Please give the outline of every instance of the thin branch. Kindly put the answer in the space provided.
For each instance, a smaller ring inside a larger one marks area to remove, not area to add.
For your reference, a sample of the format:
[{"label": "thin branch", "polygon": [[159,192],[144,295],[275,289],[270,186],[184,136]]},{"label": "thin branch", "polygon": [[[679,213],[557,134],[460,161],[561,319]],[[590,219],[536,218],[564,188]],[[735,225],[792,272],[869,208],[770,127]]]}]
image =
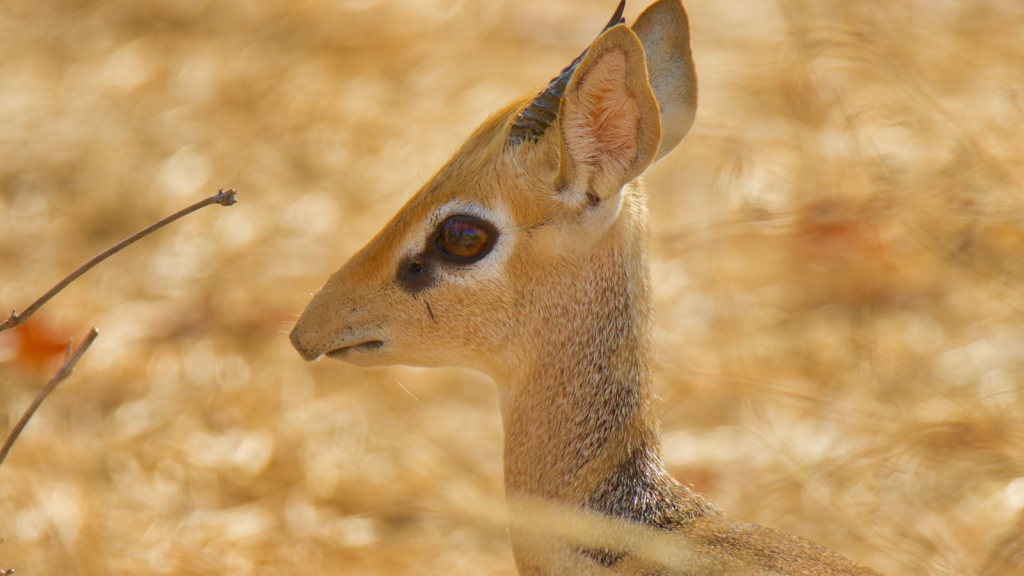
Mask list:
[{"label": "thin branch", "polygon": [[121,250],[165,226],[189,214],[212,204],[219,204],[223,206],[230,206],[236,203],[236,193],[234,189],[227,190],[221,189],[218,193],[173,214],[123,240],[87,262],[66,277],[22,312],[12,311],[10,317],[0,324],[0,332],[16,327],[22,324],[39,309],[71,283],[100,263]]},{"label": "thin branch", "polygon": [[93,327],[78,348],[72,351],[72,343],[69,342],[68,349],[64,363],[53,377],[39,392],[9,434],[0,452],[0,464],[1,466],[14,443],[30,419],[47,396],[62,382],[72,375],[79,361],[99,335],[98,329]]}]

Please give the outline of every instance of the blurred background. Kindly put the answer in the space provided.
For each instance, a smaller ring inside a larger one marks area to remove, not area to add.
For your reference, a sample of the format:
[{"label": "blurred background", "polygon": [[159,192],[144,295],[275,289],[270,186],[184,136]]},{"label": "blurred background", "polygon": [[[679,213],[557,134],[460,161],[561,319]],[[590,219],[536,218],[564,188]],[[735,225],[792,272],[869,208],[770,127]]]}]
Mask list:
[{"label": "blurred background", "polygon": [[[46,0],[5,0],[0,7],[0,309],[22,309],[80,263],[146,224],[227,187],[239,189],[239,205],[209,207],[119,254],[74,284],[23,327],[0,335],[0,428],[5,434],[59,364],[66,341],[97,325],[102,334],[75,374],[44,403],[0,471],[0,566],[24,574],[191,574],[514,575],[502,496],[500,423],[494,383],[467,370],[356,369],[339,362],[303,363],[285,335],[313,291],[376,231],[489,113],[522,94],[539,90],[595,37],[615,7],[615,0]],[[675,474],[737,517],[803,535],[891,575],[979,573],[996,543],[1012,536],[1024,497],[1024,5],[1019,0],[688,0],[702,100],[693,133],[648,174],[657,316],[657,372],[667,463]],[[632,0],[626,11],[631,23],[648,2]]]}]

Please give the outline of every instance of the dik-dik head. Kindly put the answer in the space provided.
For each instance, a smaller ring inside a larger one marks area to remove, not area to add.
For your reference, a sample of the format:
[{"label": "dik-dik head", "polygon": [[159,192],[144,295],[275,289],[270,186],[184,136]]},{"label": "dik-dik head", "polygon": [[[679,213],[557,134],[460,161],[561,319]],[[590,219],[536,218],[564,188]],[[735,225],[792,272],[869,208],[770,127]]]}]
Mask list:
[{"label": "dik-dik head", "polygon": [[523,98],[492,115],[467,140],[448,163],[416,193],[375,238],[329,279],[305,310],[291,334],[292,345],[309,361],[324,355],[364,366],[399,364],[426,366],[467,366],[495,374],[521,359],[547,314],[543,313],[585,286],[602,267],[594,253],[643,253],[646,213],[639,188],[633,183],[649,166],[672,150],[689,131],[696,110],[696,78],[690,51],[688,21],[680,0],[661,0],[649,7],[631,28],[623,23],[621,3],[611,22],[580,58],[563,71],[540,95]]}]

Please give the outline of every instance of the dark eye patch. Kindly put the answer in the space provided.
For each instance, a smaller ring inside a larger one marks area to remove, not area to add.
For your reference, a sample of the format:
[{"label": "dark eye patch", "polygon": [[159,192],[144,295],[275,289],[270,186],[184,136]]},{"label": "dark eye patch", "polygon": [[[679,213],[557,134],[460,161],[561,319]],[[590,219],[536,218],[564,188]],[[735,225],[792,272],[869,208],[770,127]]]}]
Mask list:
[{"label": "dark eye patch", "polygon": [[442,221],[428,238],[422,253],[404,257],[399,263],[396,275],[396,282],[407,293],[415,295],[434,286],[438,280],[438,266],[449,265],[462,266],[474,263],[486,257],[496,243],[499,233],[494,225],[483,219],[466,215],[453,215]]},{"label": "dark eye patch", "polygon": [[435,265],[427,255],[422,254],[414,256],[408,256],[400,260],[396,277],[396,281],[401,288],[408,293],[414,295],[434,285],[437,279]]}]

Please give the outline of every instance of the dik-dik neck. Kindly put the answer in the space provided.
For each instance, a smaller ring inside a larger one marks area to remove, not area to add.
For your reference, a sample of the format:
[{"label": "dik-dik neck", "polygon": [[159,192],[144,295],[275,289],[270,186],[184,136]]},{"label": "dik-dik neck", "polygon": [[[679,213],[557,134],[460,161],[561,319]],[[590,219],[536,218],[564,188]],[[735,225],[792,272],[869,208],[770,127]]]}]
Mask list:
[{"label": "dik-dik neck", "polygon": [[657,422],[653,406],[651,323],[652,306],[644,241],[645,227],[641,220],[632,228],[614,231],[571,269],[573,274],[540,271],[528,308],[535,322],[526,335],[528,366],[502,386],[502,407],[505,431],[505,483],[509,498],[539,498],[613,514],[620,497],[648,501],[646,492],[663,492],[661,484],[670,482],[661,465]]}]

